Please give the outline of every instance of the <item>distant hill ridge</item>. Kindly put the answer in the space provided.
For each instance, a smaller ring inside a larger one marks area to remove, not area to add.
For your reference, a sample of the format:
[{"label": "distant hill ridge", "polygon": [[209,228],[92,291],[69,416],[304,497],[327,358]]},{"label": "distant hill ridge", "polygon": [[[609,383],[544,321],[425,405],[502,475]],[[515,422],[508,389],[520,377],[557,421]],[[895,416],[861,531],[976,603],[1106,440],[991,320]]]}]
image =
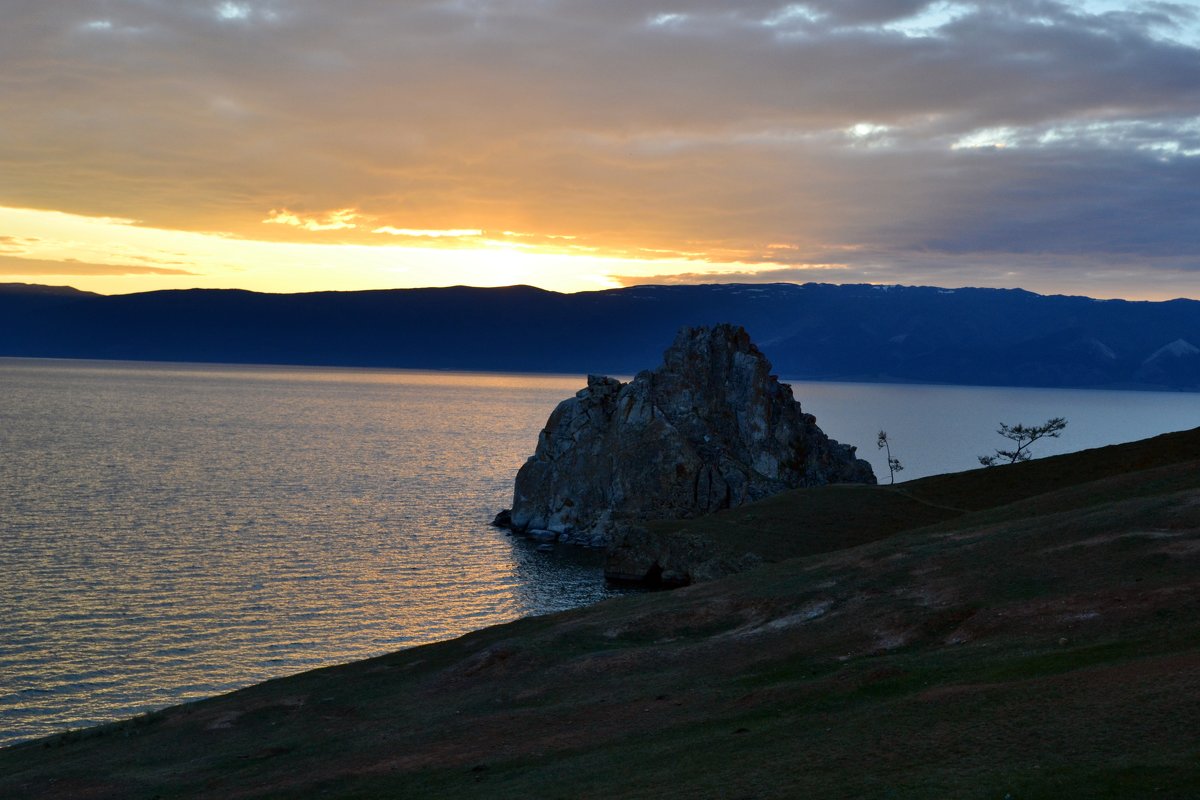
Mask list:
[{"label": "distant hill ridge", "polygon": [[1038,295],[1024,290],[816,284],[644,286],[564,295],[527,286],[495,288],[460,287],[271,295],[240,290],[177,290],[106,296],[62,288],[0,283],[0,356],[318,365],[434,369],[630,374],[658,357],[657,349],[681,326],[732,322],[744,326],[783,376],[798,379],[1058,387],[1107,387],[1200,390],[1200,301],[1147,302]]}]

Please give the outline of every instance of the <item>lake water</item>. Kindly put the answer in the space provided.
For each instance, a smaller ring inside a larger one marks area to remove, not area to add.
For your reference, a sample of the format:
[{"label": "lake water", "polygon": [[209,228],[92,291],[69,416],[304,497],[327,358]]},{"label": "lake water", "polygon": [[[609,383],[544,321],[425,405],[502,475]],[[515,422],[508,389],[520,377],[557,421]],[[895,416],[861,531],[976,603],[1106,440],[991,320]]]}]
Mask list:
[{"label": "lake water", "polygon": [[[0,359],[0,744],[114,719],[311,668],[375,655],[524,616],[575,607],[607,597],[596,554],[568,547],[546,554],[487,525],[497,510],[510,504],[512,480],[554,405],[583,386],[584,377],[45,361]],[[904,478],[977,467],[977,456],[1004,444],[993,431],[999,421],[1035,423],[1057,415],[1070,420],[1063,438],[1036,445],[1038,455],[1102,445],[1200,425],[1200,398],[1196,395],[825,383],[793,385],[798,397],[828,434],[859,446],[886,482],[886,464],[874,445],[877,430],[887,429]]]}]

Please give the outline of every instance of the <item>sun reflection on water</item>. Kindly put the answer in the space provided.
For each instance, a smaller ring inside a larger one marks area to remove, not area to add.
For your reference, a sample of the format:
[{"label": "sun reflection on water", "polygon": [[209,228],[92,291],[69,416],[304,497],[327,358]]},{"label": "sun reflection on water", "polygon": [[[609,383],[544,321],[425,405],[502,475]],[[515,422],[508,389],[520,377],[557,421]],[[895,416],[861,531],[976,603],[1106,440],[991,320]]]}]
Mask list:
[{"label": "sun reflection on water", "polygon": [[4,459],[0,463],[0,588],[0,744],[218,693],[264,679],[446,638],[486,625],[589,603],[606,596],[594,553],[541,554],[488,525],[493,513],[509,504],[513,475],[530,453],[550,408],[584,384],[575,377],[3,360],[0,367]]}]

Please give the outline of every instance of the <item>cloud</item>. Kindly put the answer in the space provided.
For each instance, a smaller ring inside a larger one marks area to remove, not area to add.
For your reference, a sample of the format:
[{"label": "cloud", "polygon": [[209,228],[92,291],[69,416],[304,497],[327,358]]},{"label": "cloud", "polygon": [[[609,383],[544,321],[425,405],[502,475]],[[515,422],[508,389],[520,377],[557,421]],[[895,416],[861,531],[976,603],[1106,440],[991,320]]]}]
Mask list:
[{"label": "cloud", "polygon": [[272,209],[262,222],[266,224],[280,224],[315,232],[354,229],[358,225],[353,221],[360,216],[354,208],[346,208],[327,213],[323,215],[302,217],[286,209]]},{"label": "cloud", "polygon": [[103,264],[82,262],[72,259],[54,260],[16,257],[0,254],[0,276],[124,276],[137,275],[186,276],[199,274],[191,271],[169,267],[125,264]]},{"label": "cloud", "polygon": [[840,24],[858,24],[883,23],[910,18],[934,4],[931,0],[811,0],[800,5],[819,15],[835,21]]},{"label": "cloud", "polygon": [[36,243],[36,239],[32,239],[27,237],[20,237],[8,235],[0,235],[0,254],[11,253],[18,254],[24,252],[28,244]]},{"label": "cloud", "polygon": [[1006,257],[1061,256],[1063,264],[1139,262],[1150,271],[1169,257],[1200,256],[1196,212],[1200,210],[1200,42],[1195,11],[1185,4],[1010,0],[1004,3],[907,0],[747,0],[735,4],[706,0],[504,0],[325,3],[314,0],[87,0],[66,4],[21,0],[0,27],[0,103],[23,110],[0,127],[1,204],[141,220],[148,226],[300,241],[318,235],[369,245],[385,234],[435,239],[430,232],[521,231],[538,247],[557,234],[578,251],[775,265],[785,258],[814,264],[847,247],[899,266],[937,253],[999,265]]},{"label": "cloud", "polygon": [[481,229],[451,229],[447,230],[399,228],[388,225],[373,229],[373,233],[395,236],[422,238],[448,238],[479,237],[484,233]]},{"label": "cloud", "polygon": [[864,250],[850,255],[847,263],[801,264],[786,266],[745,265],[742,269],[721,268],[702,271],[642,275],[616,274],[608,276],[620,285],[715,283],[853,283],[991,287],[997,288],[1021,287],[1047,294],[1069,294],[1108,298],[1130,297],[1132,285],[1137,287],[1136,297],[1163,301],[1187,295],[1186,288],[1200,286],[1200,259],[1192,257],[1130,258],[1097,258],[1085,256],[1015,255],[1004,253],[975,253],[964,255],[930,252],[901,256]]}]

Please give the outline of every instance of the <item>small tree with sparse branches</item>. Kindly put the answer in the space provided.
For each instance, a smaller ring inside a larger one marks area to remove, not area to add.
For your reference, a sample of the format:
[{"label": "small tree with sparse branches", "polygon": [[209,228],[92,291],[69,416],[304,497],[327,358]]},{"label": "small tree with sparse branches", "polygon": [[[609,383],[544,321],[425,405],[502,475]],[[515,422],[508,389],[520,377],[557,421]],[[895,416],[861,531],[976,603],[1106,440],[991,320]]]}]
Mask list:
[{"label": "small tree with sparse branches", "polygon": [[899,459],[892,456],[890,449],[890,445],[886,431],[881,429],[878,434],[877,447],[886,451],[890,482],[894,484],[894,474],[904,469]]},{"label": "small tree with sparse branches", "polygon": [[1029,460],[1031,456],[1028,447],[1041,438],[1058,438],[1067,425],[1065,418],[1055,417],[1040,426],[1026,426],[1020,423],[1012,427],[1002,422],[996,433],[1016,444],[1015,448],[1010,450],[997,449],[994,455],[979,456],[979,462],[985,466],[992,466],[1005,463],[1015,463]]}]

